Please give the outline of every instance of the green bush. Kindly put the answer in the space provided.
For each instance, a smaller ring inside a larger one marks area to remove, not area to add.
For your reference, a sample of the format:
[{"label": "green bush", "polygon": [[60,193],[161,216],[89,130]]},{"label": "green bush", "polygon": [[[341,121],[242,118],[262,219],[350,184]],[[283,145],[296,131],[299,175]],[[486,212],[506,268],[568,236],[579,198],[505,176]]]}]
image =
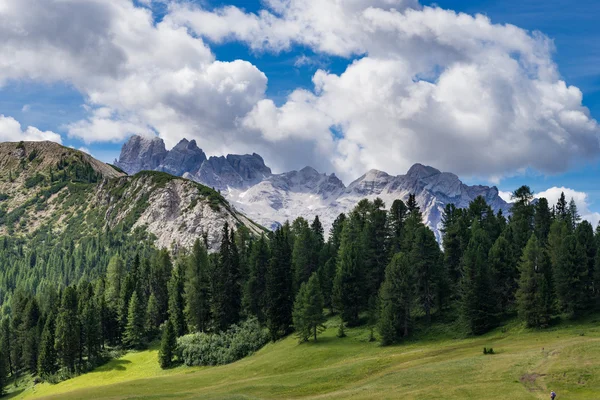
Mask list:
[{"label": "green bush", "polygon": [[234,325],[224,332],[211,334],[201,333],[190,334],[179,338],[178,341],[177,352],[181,360],[188,366],[198,366],[221,365],[231,363],[247,356],[258,350],[266,344],[269,339],[267,331],[261,327],[256,319],[250,319],[238,325]]}]

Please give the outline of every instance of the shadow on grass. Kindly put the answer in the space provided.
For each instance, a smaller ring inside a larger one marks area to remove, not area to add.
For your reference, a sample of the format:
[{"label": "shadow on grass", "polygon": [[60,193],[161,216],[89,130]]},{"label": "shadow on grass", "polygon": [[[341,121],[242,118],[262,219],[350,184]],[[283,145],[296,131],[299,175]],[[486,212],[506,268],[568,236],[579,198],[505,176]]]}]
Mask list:
[{"label": "shadow on grass", "polygon": [[4,399],[8,399],[15,398],[21,394],[24,390],[25,389],[20,389],[6,394],[3,396],[1,396],[3,400]]},{"label": "shadow on grass", "polygon": [[98,368],[97,371],[102,372],[112,371],[114,370],[118,371],[122,371],[126,370],[126,365],[132,363],[130,360],[118,359],[114,360],[113,360],[106,364]]}]

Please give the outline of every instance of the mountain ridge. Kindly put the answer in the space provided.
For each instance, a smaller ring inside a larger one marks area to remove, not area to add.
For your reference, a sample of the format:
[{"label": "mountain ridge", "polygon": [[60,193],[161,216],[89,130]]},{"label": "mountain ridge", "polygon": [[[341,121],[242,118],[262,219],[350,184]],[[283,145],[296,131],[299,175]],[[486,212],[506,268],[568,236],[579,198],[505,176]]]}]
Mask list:
[{"label": "mountain ridge", "polygon": [[[227,199],[245,214],[262,225],[274,229],[287,220],[292,220],[300,216],[310,219],[319,216],[327,232],[338,215],[343,212],[348,212],[363,198],[373,199],[380,196],[389,208],[395,199],[407,200],[409,194],[414,194],[423,213],[425,223],[435,232],[437,239],[441,241],[441,218],[445,205],[452,203],[459,207],[465,207],[478,196],[483,196],[495,211],[501,210],[508,213],[511,206],[501,198],[496,186],[465,185],[457,175],[418,163],[414,164],[404,175],[393,176],[383,171],[372,169],[346,186],[335,174],[323,174],[308,166],[300,170],[273,174],[260,155],[243,155],[212,156],[198,165],[188,166],[189,171],[184,172],[183,176],[221,191]],[[142,138],[133,136],[123,147],[117,166],[153,165],[150,161],[136,158],[148,156],[145,150],[154,146],[161,151],[163,146],[152,144],[163,139],[153,138]],[[231,160],[242,160],[244,167],[243,174],[238,164]],[[180,169],[179,165],[173,165],[172,170]],[[135,145],[140,146],[140,151],[135,151]]]}]

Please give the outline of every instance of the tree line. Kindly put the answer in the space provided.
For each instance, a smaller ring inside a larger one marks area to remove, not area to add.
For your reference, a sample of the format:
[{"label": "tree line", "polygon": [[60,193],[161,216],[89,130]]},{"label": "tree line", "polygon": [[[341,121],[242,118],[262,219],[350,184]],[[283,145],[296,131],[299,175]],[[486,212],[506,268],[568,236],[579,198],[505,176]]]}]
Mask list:
[{"label": "tree line", "polygon": [[[465,210],[448,205],[443,212],[441,249],[431,229],[425,225],[415,196],[393,202],[388,211],[380,199],[360,201],[350,213],[338,215],[327,239],[318,216],[312,222],[300,217],[270,233],[253,238],[244,227],[223,227],[220,250],[210,255],[204,242],[198,240],[190,250],[179,250],[176,254],[121,244],[120,252],[101,251],[111,255],[105,271],[93,279],[80,279],[76,284],[44,285],[44,291],[14,291],[0,330],[1,380],[29,373],[47,378],[84,372],[104,361],[112,348],[140,349],[161,337],[160,363],[164,368],[171,365],[176,355],[176,338],[191,332],[218,333],[252,317],[273,341],[295,332],[300,341],[317,340],[326,319],[325,311],[341,316],[340,337],[346,328],[363,324],[370,326],[373,340],[376,332],[383,345],[399,342],[412,334],[419,320],[426,326],[435,318],[459,322],[469,334],[480,335],[516,316],[530,327],[544,328],[557,317],[573,318],[598,309],[600,295],[600,231],[580,219],[574,202],[567,203],[563,194],[556,205],[550,206],[546,199],[535,199],[526,185],[514,192],[511,214],[508,218],[478,197]],[[8,265],[21,263],[31,251],[17,251],[9,244],[3,254],[11,255]],[[55,259],[68,260],[67,248],[60,248]],[[81,252],[77,246],[70,248],[74,253]],[[63,261],[61,269],[72,268]]]}]

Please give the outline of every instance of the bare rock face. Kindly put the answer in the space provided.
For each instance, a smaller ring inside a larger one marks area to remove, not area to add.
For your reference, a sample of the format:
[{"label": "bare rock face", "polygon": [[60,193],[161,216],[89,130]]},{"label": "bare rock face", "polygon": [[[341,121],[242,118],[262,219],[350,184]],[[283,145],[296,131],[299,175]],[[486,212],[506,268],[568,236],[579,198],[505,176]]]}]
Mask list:
[{"label": "bare rock face", "polygon": [[[156,247],[174,249],[191,247],[196,240],[206,241],[211,252],[219,249],[222,238],[224,223],[235,229],[244,224],[252,233],[259,235],[263,232],[262,228],[239,213],[232,207],[216,192],[207,196],[206,189],[201,189],[197,183],[185,179],[167,176],[157,177],[151,174],[142,174],[132,177],[125,177],[113,182],[105,181],[97,190],[95,197],[98,207],[106,207],[105,218],[110,227],[114,227],[134,212],[139,215],[131,228],[143,228],[156,237]],[[113,187],[124,187],[126,188],[115,197]]]},{"label": "bare rock face", "polygon": [[195,140],[189,141],[187,139],[183,139],[171,150],[167,152],[166,156],[160,165],[155,169],[177,176],[182,176],[184,173],[192,171],[197,171],[200,167],[207,159],[205,154],[197,145]]},{"label": "bare rock face", "polygon": [[163,162],[167,156],[165,145],[163,140],[157,137],[150,138],[134,135],[123,145],[119,159],[114,164],[130,175],[143,170],[156,170]]}]

